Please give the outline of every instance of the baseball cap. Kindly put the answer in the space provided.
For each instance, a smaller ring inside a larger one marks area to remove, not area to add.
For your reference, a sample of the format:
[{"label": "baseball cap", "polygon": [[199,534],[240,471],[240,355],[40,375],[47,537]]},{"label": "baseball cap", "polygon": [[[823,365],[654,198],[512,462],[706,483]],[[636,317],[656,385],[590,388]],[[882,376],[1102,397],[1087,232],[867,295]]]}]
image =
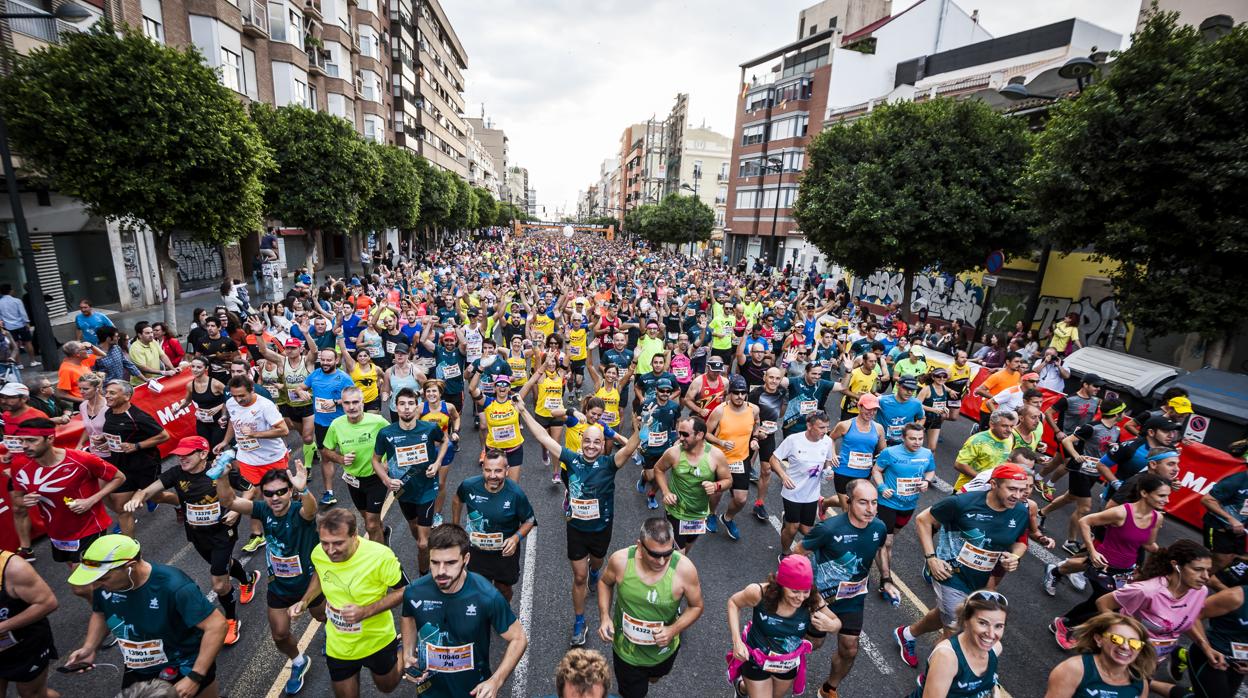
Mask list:
[{"label": "baseball cap", "polygon": [[1022,466],[1012,463],[1004,463],[995,467],[992,475],[992,479],[997,480],[1005,480],[1024,481],[1030,478],[1027,472]]},{"label": "baseball cap", "polygon": [[405,343],[399,342],[394,344],[393,353],[396,354],[406,354],[410,353],[410,346]]},{"label": "baseball cap", "polygon": [[170,452],[174,455],[188,455],[197,451],[206,451],[210,449],[208,441],[203,437],[197,435],[184,437],[180,439],[175,449]]},{"label": "baseball cap", "polygon": [[655,387],[656,391],[659,390],[674,390],[674,387],[671,380],[667,378],[661,378],[656,382]]},{"label": "baseball cap", "polygon": [[468,317],[477,317],[479,314],[479,309],[475,307],[469,307],[466,312]]},{"label": "baseball cap", "polygon": [[284,345],[287,348],[300,348],[303,346],[303,342],[297,338],[292,337],[287,339]]},{"label": "baseball cap", "polygon": [[924,357],[926,354],[925,349],[920,345],[916,344],[912,344],[909,349],[909,353],[913,356]]},{"label": "baseball cap", "polygon": [[3,388],[0,388],[0,396],[11,397],[29,397],[29,390],[27,386],[21,383],[15,382],[9,382],[4,384]]},{"label": "baseball cap", "polygon": [[458,339],[457,334],[453,331],[447,331],[442,335],[441,339],[444,340],[450,339],[454,340]]},{"label": "baseball cap", "polygon": [[83,586],[94,583],[110,571],[120,567],[137,558],[140,552],[140,544],[134,539],[128,536],[116,534],[102,536],[93,542],[82,555],[81,563],[68,578],[68,584]]},{"label": "baseball cap", "polygon": [[1034,372],[1030,372],[1021,376],[1020,380],[1033,381],[1039,381],[1039,375]]},{"label": "baseball cap", "polygon": [[876,395],[869,393],[859,396],[857,403],[859,408],[872,409],[878,408],[879,404],[879,399]]},{"label": "baseball cap", "polygon": [[916,379],[912,377],[905,377],[898,380],[898,386],[904,388],[914,391],[918,389],[918,384]]},{"label": "baseball cap", "polygon": [[944,368],[937,368],[931,373],[935,377],[943,377],[948,378],[949,374],[948,370]]},{"label": "baseball cap", "polygon": [[1097,374],[1093,373],[1086,373],[1082,378],[1083,383],[1096,386],[1100,386],[1104,384],[1104,380]]},{"label": "baseball cap", "polygon": [[1167,403],[1177,414],[1191,414],[1193,411],[1192,404],[1189,398],[1182,396],[1177,396],[1170,399]]},{"label": "baseball cap", "polygon": [[728,390],[731,392],[743,392],[748,390],[748,385],[744,377],[738,374],[733,374],[729,380]]},{"label": "baseball cap", "polygon": [[722,371],[724,367],[724,363],[721,357],[713,356],[707,359],[706,366],[708,370],[718,371]]},{"label": "baseball cap", "polygon": [[776,575],[776,582],[782,587],[794,590],[809,590],[813,582],[813,572],[810,560],[804,555],[791,554],[784,557],[780,561]]},{"label": "baseball cap", "polygon": [[1150,417],[1144,424],[1143,427],[1146,430],[1152,429],[1166,431],[1177,431],[1180,425],[1170,420],[1163,415],[1158,414]]},{"label": "baseball cap", "polygon": [[494,386],[505,385],[510,387],[512,381],[511,376],[503,374],[494,376],[493,383]]}]

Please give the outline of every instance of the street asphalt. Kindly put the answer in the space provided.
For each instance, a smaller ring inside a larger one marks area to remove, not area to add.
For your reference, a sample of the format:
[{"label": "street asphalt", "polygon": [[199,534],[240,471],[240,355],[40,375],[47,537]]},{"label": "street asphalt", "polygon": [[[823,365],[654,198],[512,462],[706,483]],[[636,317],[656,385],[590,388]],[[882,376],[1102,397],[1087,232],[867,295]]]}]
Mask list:
[{"label": "street asphalt", "polygon": [[[528,631],[529,651],[502,693],[513,698],[554,694],[554,671],[568,644],[572,622],[570,575],[565,550],[561,487],[552,484],[535,441],[526,441],[522,486],[535,508],[538,526],[523,546],[522,577],[511,603]],[[725,677],[725,654],[731,649],[725,610],[729,596],[749,583],[763,580],[775,567],[779,544],[780,489],[775,479],[766,503],[773,520],[762,523],[745,511],[738,519],[743,538],[735,543],[723,533],[703,536],[690,555],[699,570],[706,607],[703,615],[685,634],[673,672],[651,688],[650,696],[733,696]],[[1032,698],[1043,696],[1049,670],[1064,658],[1047,629],[1052,618],[1084,598],[1063,582],[1055,599],[1042,593],[1040,582],[1045,563],[1062,558],[1061,551],[1037,551],[1035,544],[1018,571],[1007,576],[999,589],[1012,600],[1000,669],[1003,697]],[[900,660],[892,632],[896,626],[916,620],[934,600],[922,577],[922,556],[911,525],[900,534],[893,553],[894,578],[904,585],[902,606],[894,609],[873,593],[868,597],[864,632],[856,664],[840,688],[840,696],[904,696],[914,688],[918,672]],[[218,656],[218,676],[223,694],[236,698],[278,698],[288,674],[287,661],[270,640],[261,588],[252,604],[239,607],[242,639]],[[208,567],[186,541],[170,507],[163,506],[139,519],[138,536],[146,559],[180,566],[208,591]],[[36,543],[37,568],[57,594],[62,606],[51,618],[62,658],[76,648],[90,613],[86,603],[69,593],[65,567],[52,561],[46,540]],[[617,476],[613,550],[632,544],[642,520],[653,514],[633,487],[638,469],[630,463]],[[103,666],[81,677],[52,673],[49,685],[68,697],[113,696],[121,686],[118,670]],[[292,631],[314,662],[301,695],[319,697],[332,695],[323,659],[324,633],[304,616]],[[938,476],[945,482],[954,481],[953,456],[970,431],[968,419],[947,424],[937,452]],[[480,442],[467,417],[460,452],[447,481],[451,494],[462,479],[479,473],[475,460]],[[396,507],[388,507],[385,522],[395,528],[391,544],[409,576],[416,574],[416,547]],[[830,641],[812,656],[805,695],[814,696],[827,670],[835,642]],[[598,615],[592,595],[586,607],[590,632],[587,647],[610,654],[610,647],[596,638]],[[1191,528],[1170,519],[1161,533],[1161,543],[1197,535]],[[249,569],[264,569],[263,547],[255,556],[241,553],[236,553]],[[1047,533],[1061,541],[1065,518],[1059,514],[1049,520]],[[101,650],[96,661],[121,665],[117,649]],[[918,655],[925,660],[935,637],[920,638]],[[921,506],[926,507],[946,494],[933,490],[924,495]],[[381,695],[365,675],[361,696]],[[404,682],[393,695],[415,695],[413,684]],[[501,656],[502,641],[494,642],[494,662]],[[322,491],[316,467],[314,491]],[[831,482],[826,482],[823,494],[831,494]],[[351,506],[344,492],[340,506]],[[870,589],[878,587],[874,570]],[[449,518],[450,501],[443,511]]]}]

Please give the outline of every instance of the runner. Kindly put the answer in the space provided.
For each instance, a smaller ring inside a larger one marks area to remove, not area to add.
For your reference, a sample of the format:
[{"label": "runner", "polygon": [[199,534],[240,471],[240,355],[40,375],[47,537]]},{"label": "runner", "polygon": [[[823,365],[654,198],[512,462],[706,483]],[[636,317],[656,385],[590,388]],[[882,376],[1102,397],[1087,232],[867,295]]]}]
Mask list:
[{"label": "runner", "polygon": [[228,397],[224,383],[211,377],[208,372],[209,363],[205,357],[195,356],[189,360],[192,378],[187,385],[185,399],[176,405],[174,411],[179,412],[193,405],[196,424],[196,433],[207,440],[213,447],[223,442],[227,415],[224,405]]},{"label": "runner", "polygon": [[387,346],[393,356],[393,364],[386,370],[386,383],[387,391],[382,396],[392,417],[397,413],[396,397],[403,388],[409,388],[418,393],[426,378],[410,358],[410,347],[405,341],[388,341]]},{"label": "runner", "polygon": [[924,409],[925,447],[934,453],[939,442],[942,425],[945,420],[952,420],[952,411],[949,406],[951,392],[947,387],[949,372],[944,368],[936,368],[918,379],[921,387],[917,397]]},{"label": "runner", "polygon": [[411,387],[403,387],[395,398],[397,409],[397,421],[382,428],[376,436],[372,465],[374,472],[386,489],[394,494],[411,533],[417,543],[419,572],[422,576],[429,572],[429,557],[428,538],[433,519],[435,502],[440,491],[439,472],[451,443],[437,422],[419,418],[417,394]]},{"label": "runner", "polygon": [[987,427],[982,431],[972,434],[963,445],[955,457],[954,469],[960,474],[953,485],[955,490],[961,488],[977,475],[1007,461],[1013,448],[1013,431],[1018,422],[1017,414],[1007,409],[999,409],[986,417]]},{"label": "runner", "polygon": [[680,635],[702,615],[704,606],[698,571],[690,560],[676,550],[675,532],[667,518],[653,517],[644,521],[635,544],[612,554],[605,566],[598,589],[599,638],[612,645],[614,670],[620,698],[644,698],[650,687],[672,671],[681,643]]},{"label": "runner", "polygon": [[636,429],[624,446],[612,455],[607,455],[604,449],[605,439],[615,436],[610,428],[594,424],[582,431],[577,450],[563,446],[546,435],[527,410],[521,408],[520,415],[535,439],[561,463],[566,493],[564,503],[566,526],[567,553],[572,569],[572,593],[574,616],[571,645],[580,646],[585,643],[587,633],[584,612],[587,593],[595,591],[603,563],[610,546],[614,516],[615,473],[630,461],[640,442],[640,430]]},{"label": "runner", "polygon": [[97,649],[110,632],[116,637],[124,665],[121,678],[121,688],[169,675],[179,697],[217,698],[216,660],[227,631],[227,622],[186,574],[175,567],[149,562],[142,559],[140,543],[125,535],[106,535],[96,540],[82,555],[82,562],[69,577],[68,584],[92,588],[92,612],[80,647],[69,655],[64,666],[89,665],[84,671],[94,669]]},{"label": "runner", "polygon": [[839,452],[833,451],[833,480],[840,507],[845,508],[845,488],[851,480],[869,476],[876,455],[885,449],[884,427],[874,419],[881,399],[871,393],[865,393],[858,398],[856,411],[852,417],[836,424],[828,435],[831,441],[841,440]]},{"label": "runner", "polygon": [[[1061,396],[1045,413],[1045,422],[1052,432],[1056,441],[1059,445],[1070,435],[1074,434],[1079,427],[1085,424],[1094,424],[1098,410],[1104,415],[1098,394],[1104,381],[1095,373],[1087,373],[1082,377],[1079,388],[1075,393]],[[1064,472],[1058,467],[1065,463],[1068,454],[1060,450],[1054,460],[1039,472],[1042,495],[1049,501],[1053,500],[1053,486]],[[1054,351],[1043,360],[1046,365],[1052,365],[1058,358]],[[1113,428],[1116,419],[1108,426]],[[1114,416],[1121,413],[1121,408]]]},{"label": "runner", "polygon": [[593,396],[602,400],[604,404],[603,420],[606,425],[615,428],[620,425],[626,387],[631,379],[632,373],[631,366],[623,369],[613,364],[604,364],[601,370],[591,362],[587,366],[594,386]]},{"label": "runner", "polygon": [[458,487],[452,503],[452,523],[459,525],[463,511],[467,510],[467,529],[472,549],[468,562],[469,570],[479,574],[494,584],[509,602],[513,587],[520,579],[520,544],[536,525],[534,512],[527,496],[516,482],[507,476],[507,455],[495,448],[487,448],[481,461],[482,475],[465,479]]},{"label": "runner", "polygon": [[[295,461],[295,470],[293,474],[284,469],[267,470],[259,481],[259,497],[253,501],[236,496],[226,477],[220,477],[215,481],[221,507],[261,522],[266,542],[266,563],[269,575],[266,596],[268,622],[273,640],[279,651],[291,660],[291,672],[284,688],[286,695],[295,695],[302,689],[311,659],[300,652],[291,632],[291,617],[287,610],[302,599],[313,575],[311,556],[319,541],[315,522],[317,511],[316,498],[307,490],[308,470],[301,461]],[[310,603],[309,612],[318,621],[325,622],[324,596],[319,596]]]},{"label": "runner", "polygon": [[[124,509],[133,512],[150,500],[179,505],[185,514],[185,536],[203,560],[209,564],[213,591],[217,596],[227,622],[225,645],[237,644],[242,622],[238,620],[232,578],[240,583],[239,601],[243,605],[250,603],[261,575],[258,569],[248,573],[233,555],[237,534],[238,513],[231,511],[223,513],[215,483],[206,473],[210,451],[206,440],[196,435],[182,438],[171,454],[178,457],[179,466],[162,472],[156,482],[133,494]],[[173,489],[172,495],[163,491]]]},{"label": "runner", "polygon": [[317,453],[313,403],[310,397],[301,399],[297,396],[306,379],[316,369],[317,353],[304,350],[305,344],[300,340],[292,337],[286,340],[281,354],[274,351],[265,343],[258,344],[261,355],[278,366],[280,391],[285,400],[285,404],[280,405],[282,415],[286,418],[289,428],[297,428],[302,444],[303,462],[311,465]]},{"label": "runner", "polygon": [[[813,575],[809,559],[795,554],[783,559],[777,571],[769,575],[766,582],[751,584],[731,596],[728,602],[728,624],[733,648],[729,666],[729,679],[733,680],[738,694],[758,698],[768,698],[804,693],[806,678],[806,656],[813,649],[811,641],[804,639],[812,633],[836,632],[841,625],[820,596],[811,593]],[[746,607],[752,608],[752,620],[742,631],[739,612]]]},{"label": "runner", "polygon": [[907,698],[926,698],[930,696],[943,696],[947,698],[981,698],[996,695],[998,682],[998,658],[1002,651],[1001,640],[1004,633],[1009,604],[1005,596],[993,591],[980,590],[970,593],[958,610],[957,625],[958,631],[936,645],[928,659],[926,672],[920,675],[919,686]]},{"label": "runner", "polygon": [[[483,406],[484,423],[480,427],[484,433],[483,450],[498,450],[505,455],[507,462],[507,476],[514,482],[518,483],[523,462],[523,450],[524,438],[520,428],[519,412],[523,404],[523,389],[518,399],[513,399],[511,392],[511,379],[509,375],[496,375],[493,381],[494,396],[484,398]],[[474,400],[482,393],[474,387],[472,395]],[[554,480],[559,474],[556,469]],[[562,432],[562,424],[558,430]]]},{"label": "runner", "polygon": [[353,698],[360,695],[360,674],[364,668],[369,669],[378,692],[387,693],[394,691],[400,681],[402,666],[398,658],[398,639],[391,610],[401,603],[407,581],[393,552],[384,545],[358,536],[358,523],[355,514],[343,508],[333,508],[317,518],[317,534],[321,544],[311,549],[310,558],[314,571],[307,589],[299,600],[287,610],[293,620],[313,606],[323,594],[326,603],[325,646],[326,665],[336,698]]},{"label": "runner", "polygon": [[655,399],[643,402],[639,400],[633,404],[641,416],[640,432],[642,443],[642,472],[636,484],[637,491],[646,495],[648,509],[657,509],[655,466],[660,459],[676,441],[677,421],[680,416],[680,406],[671,398],[674,391],[674,384],[668,379],[657,381],[655,388]]},{"label": "runner", "polygon": [[1205,545],[1213,554],[1214,573],[1226,569],[1236,558],[1248,551],[1248,537],[1245,533],[1245,522],[1248,518],[1248,473],[1240,471],[1220,479],[1206,494],[1201,496],[1201,503],[1205,510],[1202,521]]},{"label": "runner", "polygon": [[765,503],[771,472],[768,464],[777,444],[775,435],[779,428],[785,409],[785,395],[780,388],[784,371],[776,366],[768,369],[764,377],[764,384],[752,390],[749,396],[750,403],[758,407],[759,426],[757,436],[757,452],[751,452],[748,468],[753,475],[753,456],[757,455],[759,466],[757,473],[751,477],[757,477],[757,494],[752,510],[756,519],[765,522],[769,521]]},{"label": "runner", "polygon": [[438,474],[438,493],[435,499],[432,526],[440,525],[442,520],[442,510],[446,493],[446,480],[449,468],[457,454],[461,423],[459,411],[454,406],[441,399],[445,385],[443,381],[436,379],[428,379],[422,385],[422,400],[419,407],[420,419],[433,422],[447,435],[450,442],[447,451],[440,464]]},{"label": "runner", "polygon": [[799,530],[805,536],[819,519],[822,500],[820,489],[822,480],[832,472],[837,461],[833,442],[828,436],[828,415],[820,409],[805,416],[806,431],[786,437],[770,458],[769,466],[779,477],[782,483],[783,521],[780,537],[780,556],[787,554]]},{"label": "runner", "polygon": [[[873,561],[879,559],[887,538],[887,526],[877,517],[878,499],[873,483],[864,479],[855,479],[847,486],[845,514],[828,518],[812,528],[794,550],[796,556],[814,555],[814,586],[838,621],[836,649],[832,656],[830,671],[819,691],[820,698],[837,698],[839,686],[851,670],[859,649],[859,638],[862,632],[869,572]],[[829,631],[815,629],[808,633],[815,641],[816,647],[820,646]],[[882,567],[882,579],[889,581]]]},{"label": "runner", "polygon": [[1206,633],[1209,646],[1224,658],[1223,667],[1218,668],[1215,657],[1206,654],[1198,643],[1194,643],[1190,649],[1181,650],[1189,659],[1190,664],[1189,673],[1196,698],[1214,698],[1236,695],[1248,670],[1248,608],[1246,603],[1243,585],[1226,588],[1206,598],[1200,617],[1209,621]]},{"label": "runner", "polygon": [[806,366],[802,379],[794,382],[785,377],[781,383],[788,389],[786,409],[783,424],[783,430],[785,438],[801,432],[806,426],[806,417],[817,411],[822,411],[828,397],[831,393],[844,391],[840,384],[821,378],[821,369],[818,364],[812,362]]},{"label": "runner", "polygon": [[[345,343],[340,341],[340,352],[345,370],[357,388],[361,390],[364,402],[364,411],[380,415],[382,407],[381,393],[390,390],[385,382],[385,370],[373,362],[369,349],[361,347],[354,354],[345,348]],[[381,350],[380,337],[377,337],[376,349]]]},{"label": "runner", "polygon": [[[1147,640],[1147,631],[1137,619],[1115,613],[1102,613],[1088,620],[1082,627],[1078,641],[1072,648],[1078,653],[1058,664],[1049,674],[1046,698],[1148,698],[1149,680],[1156,668],[1156,656]],[[1234,695],[1232,692],[1212,694],[1221,696]]]},{"label": "runner", "polygon": [[[566,374],[559,364],[558,352],[548,352],[542,360],[540,366],[520,389],[518,393],[518,402],[523,402],[530,393],[534,394],[535,414],[539,423],[553,440],[562,441],[563,421],[554,417],[552,410],[560,410],[564,408],[563,397],[566,385]],[[509,463],[515,459],[517,469],[522,461],[522,451],[516,450],[516,456],[509,456]],[[499,406],[496,412],[510,412],[507,419],[514,418],[514,408],[507,408]],[[523,438],[517,430],[510,440],[521,444]],[[551,466],[548,453],[543,450],[543,465]]]},{"label": "runner", "polygon": [[[316,353],[319,369],[310,373],[298,388],[288,387],[288,392],[299,400],[310,400],[314,410],[314,434],[321,459],[321,469],[324,490],[320,502],[324,507],[338,503],[333,491],[335,463],[340,462],[326,457],[326,452],[333,449],[325,445],[325,439],[332,421],[344,414],[341,404],[344,389],[355,387],[352,378],[338,368],[337,353],[332,349],[321,349]],[[288,386],[291,378],[287,375]]]},{"label": "runner", "polygon": [[[759,447],[758,438],[760,431],[759,407],[747,402],[748,387],[744,378],[735,374],[729,380],[728,401],[715,409],[707,423],[708,432],[706,440],[723,451],[732,477],[731,498],[727,511],[717,518],[733,541],[740,539],[740,531],[733,518],[744,508],[749,492],[749,468],[747,464]],[[716,492],[710,496],[710,516],[707,520],[707,530],[712,533],[716,531],[715,520],[722,493]]]},{"label": "runner", "polygon": [[902,428],[908,423],[925,423],[925,413],[922,401],[914,396],[920,387],[915,377],[904,377],[897,380],[892,393],[879,397],[875,420],[884,427],[884,438],[888,446],[899,445],[902,441]]},{"label": "runner", "polygon": [[117,525],[124,535],[133,536],[135,516],[124,507],[134,493],[154,483],[161,470],[160,454],[156,447],[172,437],[149,413],[131,405],[133,387],[125,380],[111,380],[105,386],[105,400],[109,408],[104,419],[104,433],[105,445],[109,452],[107,460],[125,475],[123,483],[109,495],[108,503],[117,518]]},{"label": "runner", "polygon": [[[917,623],[896,628],[894,634],[903,660],[913,667],[919,665],[914,646],[916,636],[942,629],[946,638],[959,628],[959,608],[974,590],[981,589],[987,584],[992,571],[999,562],[1008,573],[1018,568],[1020,557],[1026,552],[1029,512],[1025,501],[1030,491],[1031,478],[1021,466],[1003,463],[993,470],[993,486],[987,491],[952,495],[918,514],[915,527],[938,603]],[[939,530],[935,537],[932,531],[938,524]]]},{"label": "runner", "polygon": [[[240,476],[248,485],[244,497],[254,500],[255,490],[265,472],[276,469],[285,470],[290,455],[285,443],[289,429],[277,406],[270,400],[255,393],[251,379],[245,376],[231,377],[228,384],[229,396],[225,406],[229,421],[223,440],[211,450],[219,455],[230,442],[236,446],[235,458]],[[265,543],[260,522],[254,519],[251,523],[251,537],[243,546],[244,552],[252,553]]]},{"label": "runner", "polygon": [[892,566],[891,554],[897,532],[911,520],[923,492],[928,491],[935,479],[936,465],[933,452],[922,445],[924,428],[916,423],[904,426],[902,444],[884,449],[876,459],[871,476],[879,494],[879,518],[885,525],[887,534],[884,545],[877,556],[881,585],[878,591],[882,599],[897,608],[900,604],[900,595],[891,578]]},{"label": "runner", "polygon": [[1075,536],[1078,530],[1078,520],[1092,511],[1092,491],[1102,476],[1102,471],[1112,477],[1112,472],[1107,465],[1101,463],[1101,459],[1112,445],[1118,442],[1119,430],[1117,423],[1125,405],[1116,399],[1104,401],[1100,419],[1076,427],[1059,442],[1059,452],[1063,454],[1062,460],[1070,472],[1067,491],[1049,502],[1039,513],[1045,518],[1070,503],[1076,504],[1069,520],[1063,550],[1073,555],[1079,553],[1079,546]]},{"label": "runner", "polygon": [[[505,599],[485,578],[468,570],[470,547],[468,534],[457,525],[442,525],[431,532],[429,543],[432,573],[415,580],[404,590],[400,622],[404,651],[403,664],[407,677],[417,683],[416,693],[427,698],[453,698],[470,695],[476,698],[496,698],[527,649],[528,639],[525,630]],[[497,670],[490,670],[491,630],[508,643]]]},{"label": "runner", "polygon": [[711,516],[710,495],[721,492],[733,484],[725,454],[706,441],[706,425],[700,417],[686,417],[676,421],[677,444],[667,449],[654,465],[654,477],[661,493],[668,519],[675,532],[675,540],[682,553],[687,555],[698,537],[707,531],[707,519]]},{"label": "runner", "polygon": [[706,362],[706,372],[693,379],[682,401],[683,406],[688,409],[691,414],[698,416],[705,420],[709,419],[710,415],[724,400],[728,382],[723,378],[723,374],[725,365],[723,359],[716,355],[712,355]]},{"label": "runner", "polygon": [[0,552],[0,619],[0,632],[4,639],[5,650],[0,653],[0,695],[7,695],[8,684],[13,684],[19,698],[59,698],[60,693],[47,687],[48,669],[51,662],[59,657],[56,649],[49,617],[58,607],[58,601],[52,590],[30,563],[17,554],[6,550]]},{"label": "runner", "polygon": [[378,414],[364,412],[365,404],[362,391],[358,387],[352,386],[342,390],[340,399],[344,414],[334,419],[327,430],[323,440],[323,456],[331,463],[341,464],[343,468],[342,480],[347,484],[348,494],[357,511],[363,513],[366,534],[371,541],[381,543],[389,540],[389,526],[383,527],[381,513],[388,491],[372,467],[377,434],[390,423]]}]

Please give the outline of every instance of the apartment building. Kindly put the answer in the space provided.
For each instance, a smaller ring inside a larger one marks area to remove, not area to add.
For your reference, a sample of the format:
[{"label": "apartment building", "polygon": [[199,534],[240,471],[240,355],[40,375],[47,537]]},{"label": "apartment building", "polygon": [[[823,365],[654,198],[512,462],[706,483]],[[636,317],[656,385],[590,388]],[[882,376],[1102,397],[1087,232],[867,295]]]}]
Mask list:
[{"label": "apartment building", "polygon": [[[507,174],[510,155],[510,144],[507,136],[503,129],[497,128],[493,120],[483,118],[466,118],[465,122],[492,163],[494,178],[491,184],[483,184],[500,200],[506,198],[503,190]],[[472,158],[470,156],[470,175]]]},{"label": "apartment building", "polygon": [[438,0],[389,0],[390,43],[394,74],[390,82],[394,100],[395,142],[412,150],[436,166],[468,178],[467,127],[464,118],[464,73],[467,69],[467,55]]},{"label": "apartment building", "polygon": [[529,209],[528,191],[529,187],[529,176],[527,168],[516,166],[508,166],[505,181],[504,199],[516,206],[519,210],[527,214]]},{"label": "apartment building", "polygon": [[703,126],[685,128],[681,137],[680,155],[675,163],[669,164],[668,171],[676,173],[675,192],[684,195],[695,194],[705,204],[715,212],[715,224],[711,236],[711,252],[717,256],[722,248],[723,230],[725,224],[728,183],[728,173],[733,141],[730,137]]}]

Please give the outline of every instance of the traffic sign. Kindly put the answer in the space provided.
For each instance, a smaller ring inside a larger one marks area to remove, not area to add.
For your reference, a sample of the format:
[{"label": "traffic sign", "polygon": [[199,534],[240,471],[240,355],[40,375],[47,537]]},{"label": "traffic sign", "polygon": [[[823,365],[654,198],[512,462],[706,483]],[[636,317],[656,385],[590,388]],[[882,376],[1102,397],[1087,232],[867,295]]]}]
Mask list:
[{"label": "traffic sign", "polygon": [[1004,253],[1000,250],[995,250],[988,254],[985,263],[985,269],[991,274],[997,274],[1003,268],[1005,260]]},{"label": "traffic sign", "polygon": [[1192,414],[1189,419],[1184,435],[1184,439],[1189,439],[1194,441],[1203,443],[1209,427],[1209,418],[1196,414]]}]

